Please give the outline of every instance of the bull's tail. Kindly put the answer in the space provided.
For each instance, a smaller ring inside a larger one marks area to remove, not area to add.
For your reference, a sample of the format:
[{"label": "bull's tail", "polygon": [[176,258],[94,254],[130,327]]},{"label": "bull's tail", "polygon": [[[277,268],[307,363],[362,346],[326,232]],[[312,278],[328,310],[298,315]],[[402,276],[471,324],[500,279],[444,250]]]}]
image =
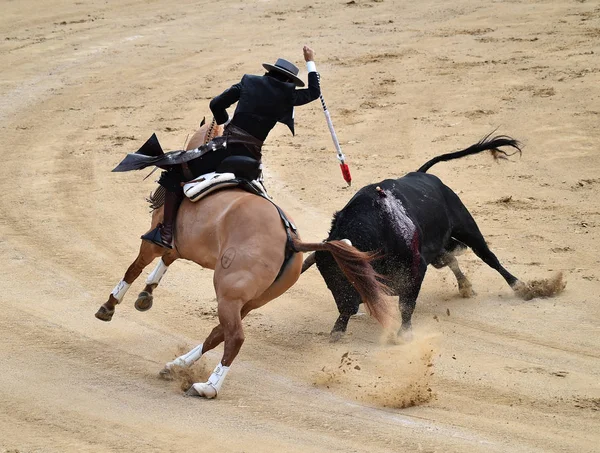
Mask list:
[{"label": "bull's tail", "polygon": [[[489,150],[495,159],[501,158],[505,158],[514,154],[517,152],[521,153],[520,143],[516,140],[508,136],[501,135],[490,138],[493,133],[493,131],[477,143],[463,150],[445,154],[438,156],[432,159],[419,168],[416,172],[426,172],[434,165],[439,162],[452,160],[455,159]],[[511,154],[497,148],[507,146],[514,148],[516,151]]]},{"label": "bull's tail", "polygon": [[303,243],[298,239],[294,239],[293,244],[299,252],[320,251],[326,251],[332,254],[336,262],[348,280],[352,284],[359,294],[370,315],[380,322],[384,328],[393,328],[397,322],[396,305],[390,298],[385,297],[390,291],[388,287],[379,280],[379,276],[372,267],[370,263],[377,256],[372,253],[360,251],[344,240],[336,240],[319,243]]}]

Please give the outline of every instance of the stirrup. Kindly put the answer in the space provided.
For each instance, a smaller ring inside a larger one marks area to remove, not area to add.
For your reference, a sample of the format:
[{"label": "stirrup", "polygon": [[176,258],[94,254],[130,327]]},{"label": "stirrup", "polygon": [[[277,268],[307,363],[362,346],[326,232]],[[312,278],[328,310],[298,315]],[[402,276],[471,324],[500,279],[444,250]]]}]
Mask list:
[{"label": "stirrup", "polygon": [[156,227],[156,228],[145,234],[141,236],[141,239],[144,240],[154,243],[154,244],[168,249],[172,249],[171,245],[164,242],[163,241],[160,232],[160,227]]}]

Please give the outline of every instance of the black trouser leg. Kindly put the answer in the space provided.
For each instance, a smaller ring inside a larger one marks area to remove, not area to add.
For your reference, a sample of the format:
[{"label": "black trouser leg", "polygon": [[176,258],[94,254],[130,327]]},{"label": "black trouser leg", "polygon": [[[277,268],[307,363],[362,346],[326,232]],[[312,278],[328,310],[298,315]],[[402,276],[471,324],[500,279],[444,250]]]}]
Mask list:
[{"label": "black trouser leg", "polygon": [[173,233],[177,212],[183,198],[183,192],[181,185],[183,178],[179,167],[175,167],[162,173],[158,183],[166,189],[164,207],[164,216],[162,224],[159,224],[156,228],[142,236],[141,238],[162,247],[168,248],[172,248],[171,243],[173,239]]},{"label": "black trouser leg", "polygon": [[177,212],[183,198],[183,192],[181,188],[177,191],[171,191],[167,190],[165,197],[164,212],[164,217],[162,225],[160,227],[160,234],[163,245],[171,245],[173,238],[173,233]]}]

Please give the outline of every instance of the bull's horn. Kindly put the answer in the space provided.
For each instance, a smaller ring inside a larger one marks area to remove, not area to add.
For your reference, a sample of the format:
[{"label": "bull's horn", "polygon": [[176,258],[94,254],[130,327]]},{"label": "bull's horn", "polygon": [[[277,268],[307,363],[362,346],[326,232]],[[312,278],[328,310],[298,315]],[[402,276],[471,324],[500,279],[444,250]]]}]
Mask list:
[{"label": "bull's horn", "polygon": [[350,246],[352,246],[353,245],[351,241],[348,239],[341,239],[341,242],[343,242]]}]

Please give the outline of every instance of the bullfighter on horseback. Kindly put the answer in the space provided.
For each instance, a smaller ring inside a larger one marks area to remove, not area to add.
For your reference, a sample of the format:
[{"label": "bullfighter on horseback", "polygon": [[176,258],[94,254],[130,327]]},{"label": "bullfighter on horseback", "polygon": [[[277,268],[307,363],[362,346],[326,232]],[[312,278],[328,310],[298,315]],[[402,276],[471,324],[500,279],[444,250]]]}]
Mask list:
[{"label": "bullfighter on horseback", "polygon": [[[244,75],[240,81],[210,101],[210,108],[218,125],[226,124],[224,132],[227,147],[206,153],[199,157],[181,164],[168,167],[162,174],[158,182],[166,189],[163,222],[140,238],[166,248],[172,249],[173,229],[178,209],[183,197],[182,183],[204,174],[215,171],[220,163],[226,158],[232,156],[246,156],[261,161],[261,148],[271,129],[279,122],[285,124],[294,135],[294,107],[306,104],[319,98],[320,92],[318,76],[314,60],[314,52],[309,46],[304,46],[303,51],[308,73],[308,88],[296,90],[296,87],[304,87],[304,82],[298,77],[299,69],[287,60],[278,59],[274,65],[262,64],[267,71],[264,76]],[[230,119],[226,109],[236,102],[238,103],[233,118]]]},{"label": "bullfighter on horseback", "polygon": [[[135,153],[129,153],[113,171],[130,171],[155,166],[165,170],[160,179],[161,186],[151,195],[152,219],[149,233],[143,236],[138,255],[95,316],[102,321],[110,321],[131,285],[154,259],[161,257],[134,305],[141,312],[152,307],[153,293],[171,263],[178,259],[188,260],[214,272],[213,278],[219,323],[200,344],[187,353],[166,364],[160,375],[171,376],[174,367],[188,367],[222,343],[224,347],[222,359],[206,382],[196,382],[187,391],[187,395],[214,398],[219,393],[228,370],[244,342],[243,319],[247,314],[280,296],[296,283],[301,273],[303,252],[326,250],[333,255],[347,279],[355,287],[368,310],[385,328],[392,328],[396,321],[395,307],[384,297],[385,287],[378,279],[370,264],[374,256],[368,252],[361,252],[343,240],[310,243],[302,241],[292,219],[261,190],[259,165],[262,143],[277,122],[285,123],[293,133],[293,108],[316,99],[321,95],[311,48],[304,47],[304,57],[307,62],[309,89],[296,90],[302,83],[298,77],[298,68],[281,58],[273,65],[264,65],[268,72],[262,77],[245,75],[242,80],[214,99],[210,105],[217,123],[228,123],[220,137],[219,126],[202,124],[183,150],[164,153],[155,134]],[[234,117],[228,122],[227,108],[238,101]],[[161,198],[166,189],[164,207]]]}]

